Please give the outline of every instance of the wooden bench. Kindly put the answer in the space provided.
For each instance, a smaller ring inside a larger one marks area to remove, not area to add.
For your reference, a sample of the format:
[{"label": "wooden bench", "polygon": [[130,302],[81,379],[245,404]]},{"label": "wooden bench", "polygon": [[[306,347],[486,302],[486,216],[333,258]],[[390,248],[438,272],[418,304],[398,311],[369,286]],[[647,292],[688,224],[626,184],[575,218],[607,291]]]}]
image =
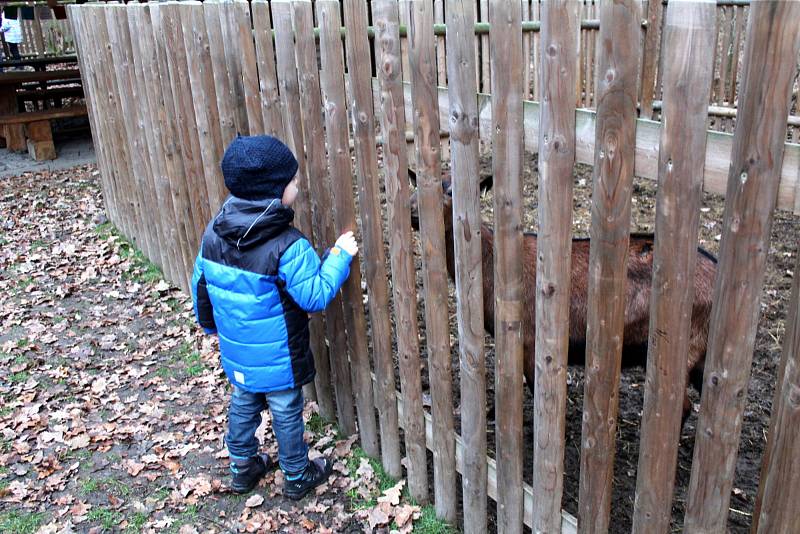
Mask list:
[{"label": "wooden bench", "polygon": [[27,150],[33,159],[38,161],[56,159],[56,153],[53,141],[52,130],[50,121],[54,119],[87,116],[87,108],[82,105],[32,112],[0,115],[0,134],[5,138],[8,149],[12,151],[23,152]]}]

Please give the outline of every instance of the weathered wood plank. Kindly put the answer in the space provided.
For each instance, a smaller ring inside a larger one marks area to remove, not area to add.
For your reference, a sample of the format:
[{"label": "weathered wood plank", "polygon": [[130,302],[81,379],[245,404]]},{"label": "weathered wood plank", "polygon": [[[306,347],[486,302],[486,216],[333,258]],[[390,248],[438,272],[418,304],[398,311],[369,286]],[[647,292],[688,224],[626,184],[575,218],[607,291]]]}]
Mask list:
[{"label": "weathered wood plank", "polygon": [[164,261],[164,272],[170,281],[188,290],[187,269],[183,262],[172,205],[171,191],[165,174],[161,141],[159,137],[159,127],[155,104],[151,105],[151,97],[149,88],[153,87],[150,77],[159,75],[152,65],[152,49],[142,50],[141,44],[146,32],[142,30],[145,23],[142,18],[144,11],[142,4],[133,3],[126,6],[127,32],[125,32],[126,44],[130,49],[133,69],[129,72],[135,102],[144,103],[137,106],[138,130],[144,141],[145,150],[142,155],[148,164],[147,170],[157,208],[155,220],[159,234],[161,254]]},{"label": "weathered wood plank", "polygon": [[591,238],[587,305],[586,372],[582,435],[579,500],[579,527],[582,533],[606,532],[609,528],[619,384],[625,307],[626,263],[628,252],[637,106],[638,59],[641,51],[640,33],[641,3],[637,0],[628,0],[615,3],[606,3],[600,6],[600,49],[597,60],[597,97],[598,105],[596,129],[598,148],[595,155],[593,178]]},{"label": "weathered wood plank", "polygon": [[178,4],[176,1],[159,4],[159,10],[161,26],[158,38],[162,40],[168,68],[175,122],[180,141],[180,152],[182,156],[188,204],[191,208],[195,225],[193,247],[197,251],[205,228],[212,215],[210,210],[197,131],[190,83],[186,74],[188,67]]},{"label": "weathered wood plank", "polygon": [[228,195],[220,165],[224,150],[219,118],[212,63],[209,48],[203,4],[196,0],[181,1],[179,10],[183,27],[183,34],[187,60],[189,66],[188,72],[195,115],[195,122],[204,172],[206,189],[211,212],[216,213]]},{"label": "weathered wood plank", "polygon": [[243,79],[243,71],[242,58],[237,44],[240,36],[236,35],[237,28],[234,19],[234,2],[229,0],[221,0],[219,7],[219,23],[224,47],[226,71],[229,81],[231,93],[233,99],[234,115],[237,133],[244,135],[249,135],[249,129],[248,114]]},{"label": "weathered wood plank", "polygon": [[663,96],[665,103],[662,113],[663,124],[659,157],[660,174],[657,201],[649,342],[634,516],[634,533],[668,532],[672,513],[672,499],[687,375],[686,355],[690,353],[690,331],[694,293],[694,275],[696,262],[703,166],[706,141],[707,97],[711,84],[713,57],[708,54],[716,32],[715,4],[713,0],[695,2],[674,2],[667,6],[664,46],[670,53],[663,63]]},{"label": "weathered wood plank", "polygon": [[381,88],[380,118],[383,140],[384,179],[386,191],[396,337],[401,389],[406,398],[404,418],[401,424],[405,431],[408,486],[411,496],[419,502],[428,502],[427,465],[421,385],[419,345],[418,336],[404,333],[418,332],[416,285],[410,212],[407,208],[410,196],[407,175],[407,160],[405,134],[406,128],[403,99],[398,3],[394,0],[376,0],[372,5],[376,36],[374,42],[378,76]]},{"label": "weathered wood plank", "polygon": [[216,104],[220,126],[223,146],[227,147],[240,131],[237,126],[234,96],[230,77],[228,73],[228,60],[225,53],[224,37],[221,22],[226,20],[219,0],[207,0],[202,3],[206,23],[208,44],[212,65],[213,76],[215,88]]},{"label": "weathered wood plank", "polygon": [[[641,107],[640,116],[649,119],[653,118],[653,111],[652,104],[654,97],[657,64],[659,60],[661,37],[661,22],[663,7],[661,0],[648,0],[647,5],[645,35],[642,57],[642,65],[640,97]],[[711,47],[706,50],[707,55]]]},{"label": "weathered wood plank", "polygon": [[784,66],[795,63],[800,46],[800,37],[794,21],[800,19],[800,2],[756,2],[751,7],[742,76],[743,82],[732,154],[723,228],[704,376],[704,384],[694,450],[685,521],[686,532],[725,532],[738,447],[757,326],[772,217],[776,199],[786,134],[785,118],[789,112],[791,88],[794,72]]},{"label": "weathered wood plank", "polygon": [[[448,0],[446,7],[448,77],[452,88],[449,92],[453,202],[453,227],[460,362],[461,404],[461,435],[466,447],[462,485],[463,493],[464,531],[468,533],[485,533],[487,526],[486,451],[486,378],[484,344],[483,289],[481,219],[479,204],[479,133],[477,127],[478,108],[474,96],[477,89],[475,84],[476,58],[474,54],[473,11],[470,1]],[[507,518],[504,509],[515,515],[515,503],[503,498],[508,487],[503,487],[498,505],[498,529],[503,530],[515,521],[521,525],[521,506],[518,520]],[[503,427],[502,418],[498,418],[497,453],[505,458],[516,440],[513,429]],[[503,169],[495,169],[501,187],[495,195],[504,195],[506,176]],[[512,93],[521,91],[521,87],[514,88],[505,85],[503,95],[513,99]],[[506,336],[500,334],[498,338],[498,355],[510,347],[501,345]],[[508,44],[492,33],[492,59],[495,60],[496,40]],[[501,484],[514,483],[505,471],[501,470]],[[509,401],[499,389],[496,404]],[[503,373],[503,364],[498,364],[498,371]],[[501,84],[513,83],[505,78]],[[483,52],[489,57],[488,46]],[[492,80],[498,75],[493,69]],[[497,261],[511,261],[509,257]],[[492,10],[498,7],[492,2]],[[501,32],[510,30],[504,26]],[[508,406],[509,413],[514,407]],[[516,379],[521,380],[521,372]]]},{"label": "weathered wood plank", "polygon": [[263,122],[257,65],[256,54],[253,38],[253,29],[250,14],[250,2],[246,0],[234,0],[232,5],[233,31],[237,38],[233,41],[235,54],[239,58],[241,67],[241,80],[248,125],[248,132],[251,136],[264,133],[264,122]]},{"label": "weathered wood plank", "polygon": [[255,44],[261,97],[262,118],[264,126],[264,133],[281,138],[285,137],[283,122],[281,115],[280,102],[275,61],[275,52],[273,44],[273,36],[270,16],[269,5],[266,0],[254,0],[251,5],[254,29]]},{"label": "weathered wood plank", "polygon": [[[299,228],[314,243],[319,247],[319,237],[313,234],[310,189],[308,171],[305,158],[302,124],[297,118],[301,116],[300,105],[300,94],[294,47],[294,33],[290,1],[276,0],[271,3],[275,32],[276,67],[285,129],[285,141],[295,154],[299,163],[298,180],[300,187],[298,199],[294,205]],[[352,401],[351,383],[350,373],[340,371],[334,375],[337,369],[332,369],[325,337],[326,326],[324,314],[313,314],[310,324],[311,346],[314,355],[317,374],[315,378],[315,384],[321,416],[329,420],[334,420],[338,412],[338,424],[347,435],[355,433],[355,419]],[[336,383],[336,406],[334,409],[332,386]]]},{"label": "weathered wood plank", "polygon": [[[401,475],[399,431],[395,397],[396,391],[393,360],[391,319],[389,313],[389,293],[381,210],[375,134],[375,124],[371,94],[370,73],[366,67],[371,65],[371,55],[367,31],[367,6],[365,0],[346,0],[344,4],[345,23],[349,33],[345,43],[348,65],[360,65],[361,68],[349,68],[349,100],[348,105],[354,145],[356,172],[361,212],[361,226],[364,244],[366,285],[369,293],[369,311],[372,329],[373,360],[378,382],[376,397],[382,404],[378,411],[381,437],[381,452],[384,465],[389,473],[397,476]],[[368,359],[366,353],[355,361],[354,386],[362,393],[371,397]],[[354,290],[347,300],[354,305],[361,305]],[[370,406],[372,398],[359,400],[359,405]],[[354,216],[348,224],[356,222]]]},{"label": "weathered wood plank", "polygon": [[[142,75],[140,79],[141,89],[145,95],[149,114],[149,125],[145,127],[152,129],[152,138],[147,140],[151,145],[151,156],[157,171],[154,176],[159,193],[159,200],[162,212],[167,221],[170,241],[167,245],[174,248],[176,266],[180,271],[180,285],[185,290],[189,290],[195,252],[191,247],[186,229],[187,221],[186,216],[179,213],[177,199],[178,193],[174,185],[177,180],[183,178],[177,177],[171,146],[174,142],[169,126],[162,94],[162,78],[165,74],[158,60],[158,53],[148,4],[129,4],[129,29],[139,37],[131,41],[136,44],[134,58],[138,55],[141,62]],[[150,73],[146,78],[143,73]]]},{"label": "weathered wood plank", "polygon": [[[184,162],[183,147],[178,120],[182,115],[174,102],[168,64],[166,43],[164,37],[160,4],[147,4],[151,24],[143,30],[149,34],[144,43],[152,42],[156,60],[155,70],[160,74],[153,82],[153,89],[158,96],[157,104],[160,127],[163,135],[163,148],[167,173],[171,192],[175,219],[178,223],[178,229],[185,238],[181,239],[185,264],[188,270],[187,277],[191,277],[193,265],[196,256],[200,238],[197,234],[197,228],[205,222],[200,220],[201,215],[197,206],[193,206],[190,200],[189,187],[187,180],[188,175]],[[200,221],[197,225],[194,220]]]},{"label": "weathered wood plank", "polygon": [[408,39],[412,89],[412,104],[417,155],[416,162],[420,219],[420,234],[423,262],[423,281],[425,292],[425,313],[429,368],[432,400],[434,468],[434,500],[437,517],[452,523],[456,520],[455,465],[455,454],[450,345],[449,332],[448,289],[445,255],[446,250],[442,209],[442,195],[439,132],[439,117],[437,107],[436,78],[432,6],[425,0],[413,0],[407,3],[410,30]]},{"label": "weathered wood plank", "polygon": [[541,46],[546,52],[541,55],[541,89],[544,99],[541,109],[541,128],[539,134],[539,234],[537,243],[536,282],[535,366],[533,469],[532,491],[536,498],[533,503],[533,531],[538,532],[557,532],[561,525],[561,504],[563,492],[567,383],[567,360],[569,339],[569,322],[573,180],[575,157],[575,109],[571,91],[577,71],[577,35],[579,31],[579,5],[569,0],[562,0],[543,5],[541,13],[542,21]]},{"label": "weathered wood plank", "polygon": [[797,431],[800,426],[800,260],[796,263],[781,362],[773,404],[768,441],[762,464],[759,490],[754,513],[753,533],[790,533],[800,531],[800,509],[797,505],[800,499],[800,435]]},{"label": "weathered wood plank", "polygon": [[[522,259],[523,239],[522,205],[523,201],[522,174],[523,151],[522,90],[521,86],[523,61],[522,48],[521,7],[519,3],[505,0],[490,0],[489,5],[492,92],[497,102],[493,110],[492,167],[494,179],[494,223],[495,405],[503,408],[496,412],[496,452],[498,483],[497,523],[499,532],[522,533],[523,525],[522,474],[523,464],[523,327],[522,323],[523,295]],[[461,324],[471,320],[468,332],[465,324],[459,340],[462,351],[462,390],[466,389],[464,379],[466,362],[476,361],[483,379],[482,288],[470,287],[470,283],[481,285],[480,268],[480,244],[463,239],[464,248],[470,247],[466,254],[462,252],[456,271],[463,265],[465,273],[459,277],[464,285],[464,303],[461,307]],[[460,237],[480,234],[480,211],[478,203],[477,157],[461,181],[454,179],[454,221],[460,221],[453,234]],[[459,123],[451,124],[451,135],[464,132],[477,150],[477,108],[474,97],[464,91],[461,98],[472,103],[468,118],[472,123],[466,131],[458,132]],[[474,398],[476,416],[485,404],[485,386],[482,380],[476,380],[475,386],[482,390]],[[466,185],[465,209],[459,211],[459,183]],[[455,117],[457,109],[453,109],[451,98],[451,117]],[[462,239],[456,239],[457,253]],[[465,398],[462,392],[462,414]],[[465,344],[472,336],[472,344]],[[462,173],[453,173],[460,178]]]}]

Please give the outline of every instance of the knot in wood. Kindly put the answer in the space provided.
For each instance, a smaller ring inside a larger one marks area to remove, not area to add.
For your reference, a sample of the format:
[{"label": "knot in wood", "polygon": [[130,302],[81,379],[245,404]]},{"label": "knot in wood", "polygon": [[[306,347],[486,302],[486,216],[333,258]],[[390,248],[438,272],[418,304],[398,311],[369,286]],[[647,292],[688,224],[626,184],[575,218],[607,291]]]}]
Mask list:
[{"label": "knot in wood", "polygon": [[791,384],[789,387],[789,391],[787,397],[788,405],[791,409],[796,410],[800,409],[800,389],[797,385]]},{"label": "knot in wood", "polygon": [[542,289],[542,294],[546,297],[552,297],[556,290],[555,284],[549,283]]},{"label": "knot in wood", "polygon": [[547,48],[547,55],[552,58],[556,56],[558,51],[558,46],[554,43],[550,44]]},{"label": "knot in wood", "polygon": [[606,72],[605,77],[606,83],[610,84],[615,80],[616,76],[616,70],[612,68],[609,68]]},{"label": "knot in wood", "polygon": [[719,376],[715,373],[713,373],[710,378],[710,381],[713,386],[715,386],[719,385]]},{"label": "knot in wood", "polygon": [[367,122],[367,114],[363,111],[362,111],[358,113],[358,121],[362,124],[366,124]]}]

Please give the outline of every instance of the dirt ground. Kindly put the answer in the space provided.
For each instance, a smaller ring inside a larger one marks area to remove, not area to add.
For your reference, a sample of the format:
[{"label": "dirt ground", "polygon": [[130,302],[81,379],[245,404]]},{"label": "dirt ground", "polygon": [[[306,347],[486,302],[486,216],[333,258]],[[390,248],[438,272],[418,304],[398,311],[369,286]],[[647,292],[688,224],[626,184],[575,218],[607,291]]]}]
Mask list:
[{"label": "dirt ground", "polygon": [[[282,497],[282,473],[271,473],[251,495],[240,496],[228,491],[227,453],[223,444],[229,386],[218,364],[216,337],[203,335],[194,322],[191,299],[163,280],[159,272],[114,231],[104,217],[96,167],[84,166],[62,171],[27,173],[0,180],[0,294],[0,523],[0,533],[113,532],[326,532],[398,531],[447,532],[425,528],[435,523],[431,507],[421,508],[408,502],[402,490],[404,481],[392,481],[354,445],[355,439],[340,435],[317,415],[315,403],[307,403],[305,415],[312,457],[322,454],[334,457],[334,473],[329,482],[298,503]],[[258,431],[267,452],[276,458],[277,450],[267,419]]]},{"label": "dirt ground", "polygon": [[[748,532],[757,491],[762,454],[765,445],[775,381],[783,337],[786,308],[790,293],[800,219],[790,213],[778,211],[775,215],[762,301],[762,309],[751,372],[748,400],[745,411],[728,525],[731,532]],[[621,381],[612,503],[613,517],[612,533],[631,530],[639,448],[639,436],[645,376],[644,368],[623,369]],[[584,378],[583,368],[570,366],[568,373],[568,393],[564,497],[562,507],[573,515],[577,513]],[[678,469],[673,507],[673,531],[681,531],[690,473],[699,396],[691,390],[694,409],[681,434]],[[592,167],[576,164],[574,187],[573,237],[588,237],[591,218]],[[719,252],[725,198],[705,193],[702,200],[699,245],[715,255]],[[656,183],[652,181],[636,178],[634,185],[631,231],[653,233],[655,224]],[[537,231],[537,188],[538,174],[535,156],[526,156],[524,168],[524,219],[526,231]],[[455,302],[451,283],[451,338],[454,342],[452,365],[454,381],[453,391],[457,414],[460,395],[458,375],[457,327],[455,320]],[[487,394],[490,406],[494,402],[494,347],[492,337],[486,336]],[[533,412],[532,397],[526,387],[524,403],[524,442],[529,445],[533,439]],[[483,218],[492,220],[492,194],[490,190],[481,199]],[[532,448],[526,446],[524,478],[530,484],[532,476]],[[490,420],[488,430],[489,454],[493,455],[494,427]],[[482,158],[481,173],[491,174],[491,159]],[[420,302],[419,323],[424,326],[423,306]],[[424,389],[428,389],[427,372],[423,372]],[[418,276],[418,292],[422,295],[422,282]]]}]

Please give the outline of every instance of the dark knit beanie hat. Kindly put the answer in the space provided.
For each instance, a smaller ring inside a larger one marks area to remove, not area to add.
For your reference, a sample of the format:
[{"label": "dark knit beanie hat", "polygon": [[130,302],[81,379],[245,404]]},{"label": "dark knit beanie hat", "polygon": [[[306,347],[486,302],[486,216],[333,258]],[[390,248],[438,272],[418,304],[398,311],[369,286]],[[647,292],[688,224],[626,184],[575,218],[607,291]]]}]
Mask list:
[{"label": "dark knit beanie hat", "polygon": [[253,200],[269,198],[281,198],[285,188],[295,175],[298,168],[298,162],[290,149],[277,138],[266,135],[257,136],[237,136],[227,148],[220,164],[226,186],[233,196],[244,199]]}]

